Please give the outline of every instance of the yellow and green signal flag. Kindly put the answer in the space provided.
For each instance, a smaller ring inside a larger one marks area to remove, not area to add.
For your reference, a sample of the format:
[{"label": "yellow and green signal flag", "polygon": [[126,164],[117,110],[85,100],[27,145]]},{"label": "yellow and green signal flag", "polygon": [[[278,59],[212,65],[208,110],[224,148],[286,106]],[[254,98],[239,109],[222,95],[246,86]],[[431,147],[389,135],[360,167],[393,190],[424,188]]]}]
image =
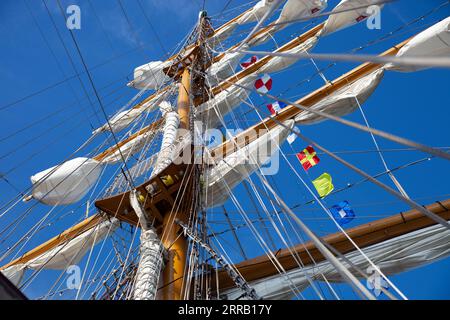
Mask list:
[{"label": "yellow and green signal flag", "polygon": [[312,182],[317,191],[321,198],[322,198],[330,194],[334,189],[334,187],[332,183],[332,179],[329,173],[324,173],[323,174],[314,180]]}]

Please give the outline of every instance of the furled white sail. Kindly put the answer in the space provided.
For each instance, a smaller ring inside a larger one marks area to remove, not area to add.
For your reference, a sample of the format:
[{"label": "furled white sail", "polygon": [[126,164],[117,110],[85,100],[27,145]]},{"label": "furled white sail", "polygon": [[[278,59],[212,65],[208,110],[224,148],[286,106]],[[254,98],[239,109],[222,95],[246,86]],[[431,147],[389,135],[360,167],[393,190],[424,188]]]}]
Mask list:
[{"label": "furled white sail", "polygon": [[[266,73],[270,73],[280,71],[288,67],[297,62],[301,58],[291,57],[281,57],[277,56],[272,58],[269,62],[262,66],[258,71],[259,74]],[[306,52],[310,50],[316,45],[318,39],[317,37],[313,37],[289,50],[282,52],[285,53],[294,54]]]},{"label": "furled white sail", "polygon": [[257,77],[257,74],[251,74],[236,82],[237,85],[232,85],[228,88],[222,91],[213,98],[202,104],[196,109],[197,117],[209,128],[215,128],[219,123],[221,118],[231,111],[244,100],[247,99],[250,93],[248,89],[242,87],[250,88],[254,85],[253,84]]},{"label": "furled white sail", "polygon": [[262,165],[268,162],[281,145],[286,139],[294,125],[294,120],[289,120],[284,122],[284,126],[279,125],[264,134],[246,146],[227,156],[212,167],[207,169],[204,174],[203,179],[204,202],[207,207],[213,207],[221,205],[229,198],[229,189],[231,190],[252,174]]},{"label": "furled white sail", "polygon": [[[377,87],[381,81],[384,73],[384,69],[378,69],[372,73],[350,84],[330,95],[311,107],[311,109],[328,113],[337,116],[343,116],[352,112],[358,108],[358,102],[361,104],[367,100]],[[295,118],[296,123],[305,125],[306,124],[314,124],[326,120],[324,117],[304,111]]]},{"label": "furled white sail", "polygon": [[140,203],[138,193],[135,189],[130,192],[130,203],[137,216],[139,217],[139,222],[141,226],[140,247],[140,255],[138,268],[136,274],[133,295],[133,300],[154,300],[158,286],[159,274],[164,264],[163,259],[163,254],[164,248],[155,229],[151,225],[150,221],[148,221],[147,216]]},{"label": "furled white sail", "polygon": [[[163,254],[164,248],[156,232],[151,226],[143,209],[139,201],[136,190],[130,191],[130,202],[139,219],[142,230],[140,240],[140,258],[138,268],[136,274],[136,280],[133,295],[134,300],[154,300],[156,294],[160,271],[163,266]],[[176,141],[178,134],[178,129],[180,121],[179,116],[177,112],[166,109],[164,111],[165,123],[164,132],[160,150],[152,173],[152,177],[158,174],[173,162],[177,145]]]},{"label": "furled white sail", "polygon": [[295,20],[307,17],[311,17],[318,14],[322,11],[327,7],[327,0],[288,0],[283,7],[283,8],[279,17],[275,22],[275,24],[283,24],[276,27],[279,31],[288,25],[290,21],[295,21]]},{"label": "furled white sail", "polygon": [[[343,0],[331,11],[335,14],[331,14],[327,20],[320,34],[322,36],[328,35],[339,30],[343,29],[355,24],[363,21],[368,18],[370,14],[367,8],[373,4],[379,2],[378,0]],[[381,9],[384,6],[381,4],[376,5]]]},{"label": "furled white sail", "polygon": [[255,4],[251,10],[247,12],[238,19],[238,24],[241,25],[261,20],[263,17],[269,10],[273,4],[274,4],[275,0],[261,0]]},{"label": "furled white sail", "polygon": [[[446,57],[450,56],[450,17],[445,19],[427,29],[415,36],[404,46],[400,50],[396,56],[400,58],[405,57],[425,57],[429,58],[438,57]],[[419,66],[406,66],[392,65],[387,68],[398,71],[409,72],[422,70],[426,68]]]},{"label": "furled white sail", "polygon": [[111,131],[110,128],[111,125],[112,132],[119,132],[127,127],[145,111],[143,108],[132,108],[134,109],[126,110],[120,112],[114,116],[109,120],[110,125],[106,124],[99,128],[92,133],[94,134],[105,131]]},{"label": "furled white sail", "polygon": [[137,89],[150,89],[155,90],[160,88],[163,84],[167,83],[171,78],[165,74],[164,69],[170,66],[171,61],[152,61],[134,69],[134,79],[127,85]]},{"label": "furled white sail", "polygon": [[62,165],[53,167],[33,175],[30,179],[32,183],[32,197],[41,202],[50,205],[61,205],[70,204],[78,201],[86,195],[89,190],[95,183],[101,174],[102,166],[98,161],[89,158],[79,157],[63,163]]},{"label": "furled white sail", "polygon": [[233,21],[226,25],[226,26],[222,27],[215,32],[213,36],[210,37],[207,41],[208,45],[214,47],[225,40],[231,35],[238,25],[239,25],[237,21]]},{"label": "furled white sail", "polygon": [[133,293],[133,300],[154,300],[155,298],[158,287],[159,274],[164,267],[163,254],[164,248],[155,230],[151,228],[147,230],[142,230],[140,238],[141,245],[140,246],[140,250],[139,265],[136,274],[136,280]]},{"label": "furled white sail", "polygon": [[24,264],[17,264],[9,267],[4,270],[1,271],[3,275],[11,281],[14,285],[18,286],[21,282],[25,273],[25,271]]},{"label": "furled white sail", "polygon": [[165,114],[165,125],[163,131],[163,136],[160,151],[153,170],[152,175],[156,175],[167,167],[173,161],[174,151],[177,145],[175,144],[178,132],[178,129],[180,121],[178,113],[174,111]]},{"label": "furled white sail", "polygon": [[[377,265],[385,275],[391,275],[399,273],[428,264],[447,257],[450,255],[450,231],[439,225],[435,225],[430,227],[412,232],[368,247],[363,249],[365,254],[369,257],[371,261]],[[314,280],[323,280],[321,274],[324,274],[326,278],[329,282],[343,282],[335,268],[328,262],[326,261],[314,266],[291,270],[287,272],[290,281],[285,278],[285,276],[279,275],[261,279],[250,283],[260,296],[265,299],[292,299],[294,295],[291,290],[292,282],[298,290],[302,291],[309,286],[309,282],[305,274],[306,273]],[[370,266],[366,259],[357,251],[354,251],[345,255],[349,260],[361,270],[371,273],[368,269]],[[234,299],[243,294],[239,290],[233,289],[224,292],[228,299]],[[361,275],[352,268],[350,268],[353,274],[361,278]]]},{"label": "furled white sail", "polygon": [[31,269],[36,270],[41,269],[51,269],[62,270],[67,268],[71,265],[76,265],[91,248],[103,240],[109,235],[114,232],[119,225],[119,221],[113,217],[111,220],[104,220],[96,226],[84,232],[78,236],[57,246],[54,248],[25,263],[10,266],[1,272],[16,285],[20,283],[26,270]]},{"label": "furled white sail", "polygon": [[[213,64],[207,71],[207,78],[209,86],[214,86],[231,76],[234,73],[239,62],[245,54],[240,52],[227,52],[221,60]],[[247,45],[244,45],[243,50],[249,49]]]},{"label": "furled white sail", "polygon": [[111,164],[115,164],[122,161],[122,155],[126,162],[129,158],[129,157],[141,151],[154,135],[154,131],[148,131],[127,142],[115,151],[109,154],[104,158],[102,159],[102,163]]},{"label": "furled white sail", "polygon": [[155,110],[162,104],[167,103],[165,100],[172,94],[176,86],[172,86],[166,90],[162,90],[159,92],[154,94],[153,97],[142,103],[133,108],[122,111],[116,114],[108,120],[110,121],[92,132],[95,134],[106,131],[111,131],[115,133],[123,130],[140,117],[143,113],[147,112],[151,112]]}]

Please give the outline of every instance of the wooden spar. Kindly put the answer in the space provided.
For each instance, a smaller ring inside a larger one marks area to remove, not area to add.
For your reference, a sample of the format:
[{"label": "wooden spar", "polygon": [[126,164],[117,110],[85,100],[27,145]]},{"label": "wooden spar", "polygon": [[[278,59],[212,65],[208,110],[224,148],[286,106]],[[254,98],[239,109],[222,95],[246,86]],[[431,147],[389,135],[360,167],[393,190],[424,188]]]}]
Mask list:
[{"label": "wooden spar", "polygon": [[[304,111],[293,105],[284,107],[277,115],[272,118],[267,118],[230,139],[215,148],[211,151],[211,155],[215,162],[236,151],[238,147],[241,148],[258,138],[260,132],[266,132],[276,126],[278,122],[282,122],[295,117]],[[295,103],[306,107],[310,107],[317,103],[329,95],[365,76],[378,69],[381,64],[371,63],[365,63],[323,86],[315,91],[300,99]],[[381,56],[395,55],[409,40],[409,38],[401,43],[391,48],[380,55]]]},{"label": "wooden spar", "polygon": [[[425,216],[416,209],[410,211],[367,223],[347,230],[345,231],[359,247],[363,248],[434,225],[437,223]],[[305,244],[299,244],[291,248],[273,252],[282,266],[286,271],[299,268],[298,264],[293,257],[290,252],[293,252],[305,266],[313,265],[312,257],[316,263],[324,261],[324,257],[311,241]],[[258,257],[247,260],[234,265],[248,282],[258,280],[279,274],[266,254]],[[342,254],[346,254],[356,250],[344,234],[339,232],[327,236],[322,239],[333,247]],[[426,206],[428,209],[446,220],[450,220],[450,199]],[[223,269],[218,272],[219,285],[221,290],[233,287],[234,283]],[[216,281],[211,281],[212,286],[215,287]]]},{"label": "wooden spar", "polygon": [[22,264],[26,263],[35,258],[53,249],[62,244],[71,240],[85,232],[95,227],[102,221],[102,217],[97,214],[86,219],[74,226],[66,230],[53,238],[42,244],[32,250],[27,252],[20,257],[1,267],[0,266],[0,270],[3,270],[13,265]]}]

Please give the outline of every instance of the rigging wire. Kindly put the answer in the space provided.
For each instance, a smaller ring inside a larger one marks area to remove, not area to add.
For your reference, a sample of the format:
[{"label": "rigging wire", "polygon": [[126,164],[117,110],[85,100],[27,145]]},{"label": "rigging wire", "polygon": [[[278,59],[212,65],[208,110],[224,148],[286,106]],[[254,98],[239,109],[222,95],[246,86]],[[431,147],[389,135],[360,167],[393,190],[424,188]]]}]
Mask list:
[{"label": "rigging wire", "polygon": [[[47,5],[46,0],[41,0],[44,5],[47,13],[58,36],[58,38],[63,47],[67,57],[72,67],[76,74],[77,78],[79,81],[81,87],[85,95],[88,99],[90,105],[95,112],[98,121],[100,122],[100,118],[99,118],[94,105],[91,100],[90,97],[89,93],[82,80],[74,62],[64,41],[53,17],[51,14],[50,10]],[[69,31],[71,31],[70,28]]]},{"label": "rigging wire", "polygon": [[[128,167],[121,150],[119,146],[119,142],[114,132],[110,123],[104,106],[101,100],[98,92],[94,83],[90,72],[87,66],[80,49],[72,30],[70,28],[69,32],[85,70],[88,77],[90,83],[93,89],[105,119],[111,132],[111,134],[117,147],[125,169],[124,174],[126,176],[125,170],[128,173]],[[59,0],[57,0],[58,5],[62,15],[65,21],[65,14],[61,4]],[[130,175],[127,179],[130,184],[130,188],[134,188],[134,184],[133,180]],[[120,0],[119,1],[120,4]]]}]

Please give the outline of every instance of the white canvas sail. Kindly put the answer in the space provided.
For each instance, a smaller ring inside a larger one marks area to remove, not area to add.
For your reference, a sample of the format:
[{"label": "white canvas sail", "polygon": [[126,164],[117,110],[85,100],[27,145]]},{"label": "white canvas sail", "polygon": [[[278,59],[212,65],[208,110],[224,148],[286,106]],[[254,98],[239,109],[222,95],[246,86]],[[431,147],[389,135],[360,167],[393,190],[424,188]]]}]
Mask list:
[{"label": "white canvas sail", "polygon": [[[258,70],[258,73],[262,74],[263,73],[270,73],[280,71],[287,68],[298,61],[301,58],[291,57],[283,57],[275,56],[267,63]],[[318,40],[318,37],[313,37],[289,50],[282,52],[284,53],[288,53],[292,54],[303,53],[308,51],[312,49],[316,44]]]},{"label": "white canvas sail", "polygon": [[[404,46],[399,51],[396,56],[400,58],[417,57],[424,57],[428,58],[439,57],[446,57],[450,56],[450,17],[445,19],[427,29],[415,36]],[[391,65],[388,68],[396,71],[409,72],[422,70],[426,68],[419,66],[407,66]]]},{"label": "white canvas sail", "polygon": [[284,126],[279,125],[274,128],[246,146],[220,160],[216,165],[206,170],[203,178],[204,182],[204,199],[207,207],[214,207],[223,204],[229,197],[229,188],[231,190],[252,174],[262,165],[269,161],[270,159],[286,139],[294,125],[294,121],[290,120],[284,122]]},{"label": "white canvas sail", "polygon": [[243,16],[238,19],[238,24],[241,25],[257,21],[260,21],[263,17],[270,9],[273,4],[274,6],[275,0],[260,0],[260,1],[256,3],[250,11],[246,12]]},{"label": "white canvas sail", "polygon": [[[239,62],[245,54],[240,52],[227,52],[221,60],[215,63],[209,68],[207,72],[207,76],[208,82],[210,86],[214,86],[224,80],[233,75]],[[248,49],[248,45],[243,47],[244,50]]]},{"label": "white canvas sail", "polygon": [[139,118],[142,114],[147,112],[151,112],[155,110],[163,104],[168,103],[165,99],[172,95],[177,86],[174,85],[167,89],[159,92],[148,98],[133,108],[122,111],[119,112],[110,118],[109,121],[99,128],[94,130],[93,134],[95,134],[106,131],[111,131],[115,133],[122,131]]},{"label": "white canvas sail", "polygon": [[100,175],[102,170],[102,166],[99,161],[89,158],[79,157],[63,163],[62,165],[53,167],[33,175],[30,179],[32,184],[32,197],[37,200],[45,204],[52,205],[61,205],[70,204],[78,201],[85,196],[90,189],[96,182]]},{"label": "white canvas sail", "polygon": [[[343,0],[331,11],[335,14],[331,14],[327,20],[320,34],[321,36],[325,36],[353,25],[366,20],[370,16],[370,12],[367,8],[373,4],[379,2],[378,0]],[[380,9],[384,6],[381,4],[376,4]]]},{"label": "white canvas sail", "polygon": [[[311,109],[324,112],[336,116],[343,116],[352,112],[358,108],[358,102],[361,104],[367,100],[377,87],[381,81],[384,73],[384,69],[378,69],[378,70],[348,85],[320,101],[320,102],[310,107]],[[296,123],[305,125],[308,124],[315,124],[327,119],[315,114],[304,111],[299,114],[295,119]]]},{"label": "white canvas sail", "polygon": [[115,231],[119,225],[119,221],[113,217],[111,220],[104,220],[96,226],[86,231],[74,238],[59,245],[52,249],[47,251],[33,259],[32,259],[25,263],[12,265],[1,272],[16,285],[20,284],[24,274],[27,269],[37,270],[42,269],[48,269],[63,270],[67,268],[71,265],[77,265],[86,253],[93,247]]},{"label": "white canvas sail", "polygon": [[219,123],[221,118],[230,112],[245,99],[247,99],[250,93],[248,89],[242,87],[252,88],[253,84],[257,77],[257,74],[251,74],[236,82],[237,85],[232,85],[218,94],[213,98],[202,104],[197,109],[197,118],[204,122],[207,128],[215,128]]},{"label": "white canvas sail", "polygon": [[327,6],[327,0],[288,0],[283,7],[283,8],[279,17],[275,22],[275,24],[283,24],[276,27],[279,31],[288,25],[288,22],[297,20],[302,18],[311,17],[318,14],[324,10]]},{"label": "white canvas sail", "polygon": [[119,148],[102,159],[102,163],[111,164],[115,164],[120,162],[124,159],[126,162],[129,158],[129,157],[141,151],[154,135],[154,131],[147,131],[128,142],[123,145]]},{"label": "white canvas sail", "polygon": [[210,37],[207,41],[208,45],[215,47],[216,46],[220,43],[224,41],[229,37],[230,37],[233,32],[239,24],[237,21],[233,21],[226,25],[226,26],[222,27],[215,32],[213,36]]},{"label": "white canvas sail", "polygon": [[[368,247],[363,249],[365,254],[369,257],[372,262],[378,266],[385,275],[392,275],[416,268],[439,260],[450,256],[450,231],[440,225],[437,225],[412,232]],[[311,266],[300,269],[294,269],[286,272],[291,282],[281,275],[264,278],[250,283],[260,296],[265,299],[292,299],[294,295],[291,290],[292,282],[299,291],[303,291],[310,285],[305,273],[311,278],[319,281],[323,280],[321,274],[325,275],[326,279],[330,282],[344,282],[339,275],[335,268],[328,262],[324,261],[315,266]],[[367,271],[370,266],[366,259],[357,251],[354,251],[345,255],[350,261],[360,269],[371,274]],[[232,289],[224,292],[228,299],[234,299],[243,293],[236,289]],[[361,277],[361,275],[352,268],[350,268],[355,276]]]},{"label": "white canvas sail", "polygon": [[134,78],[128,85],[134,88],[138,89],[155,90],[161,88],[161,86],[170,81],[170,77],[165,74],[164,69],[171,65],[171,61],[152,61],[148,63],[135,68],[134,73]]}]

